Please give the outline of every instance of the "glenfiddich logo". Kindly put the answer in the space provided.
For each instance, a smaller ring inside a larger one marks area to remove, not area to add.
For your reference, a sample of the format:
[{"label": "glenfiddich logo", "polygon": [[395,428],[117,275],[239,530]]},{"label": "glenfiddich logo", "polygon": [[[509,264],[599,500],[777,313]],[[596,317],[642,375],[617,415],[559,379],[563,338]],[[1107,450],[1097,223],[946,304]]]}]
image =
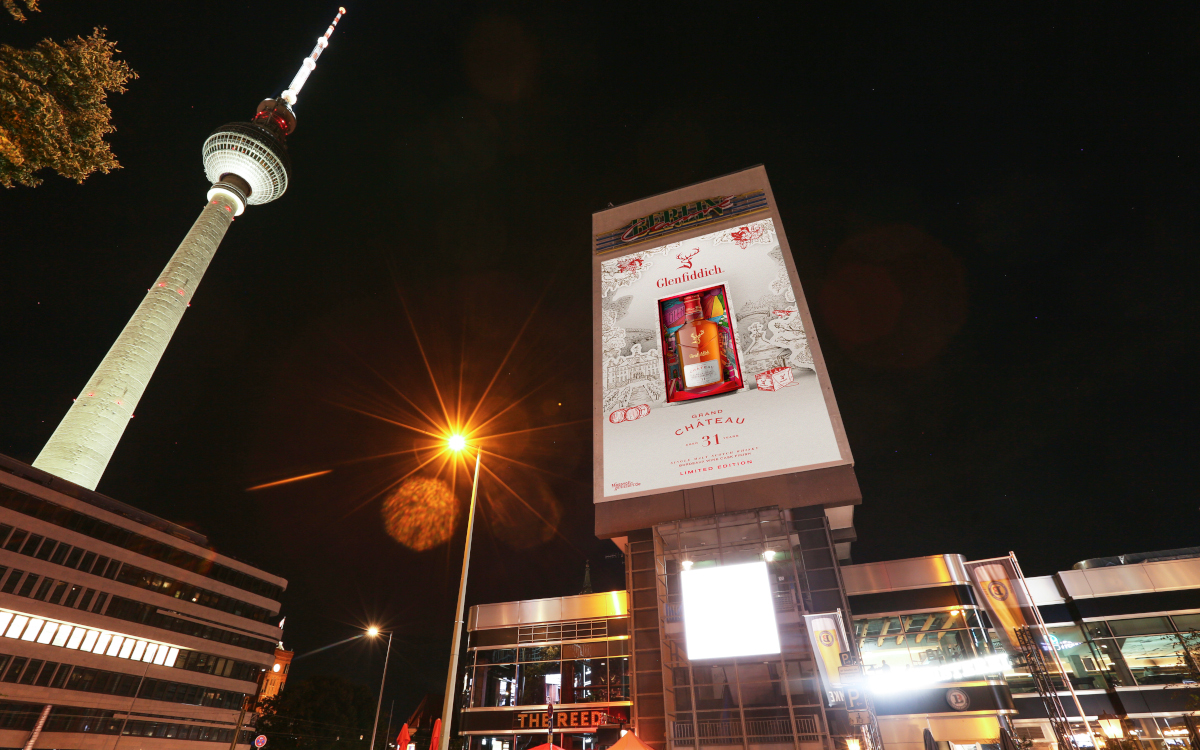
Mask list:
[{"label": "glenfiddich logo", "polygon": [[686,255],[682,252],[677,254],[676,258],[681,261],[680,269],[692,269],[692,264],[691,259],[700,252],[699,248],[695,248],[692,252]]},{"label": "glenfiddich logo", "polygon": [[693,203],[670,208],[632,221],[621,236],[622,241],[628,243],[644,239],[654,235],[720,217],[724,211],[733,207],[734,195],[701,200]]},{"label": "glenfiddich logo", "polygon": [[662,288],[719,274],[723,272],[719,266],[715,265],[708,268],[702,268],[686,272],[678,276],[670,278],[661,278],[656,281],[656,286]]}]

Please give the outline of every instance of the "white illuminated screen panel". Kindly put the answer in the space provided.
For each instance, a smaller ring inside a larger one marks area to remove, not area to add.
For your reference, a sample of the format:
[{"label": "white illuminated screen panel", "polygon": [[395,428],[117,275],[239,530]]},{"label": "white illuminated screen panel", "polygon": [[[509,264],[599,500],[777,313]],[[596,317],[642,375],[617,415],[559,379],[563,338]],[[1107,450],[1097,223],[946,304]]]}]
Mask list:
[{"label": "white illuminated screen panel", "polygon": [[742,656],[777,654],[781,651],[766,562],[684,570],[681,574],[685,630],[688,656],[691,660],[724,658]]}]

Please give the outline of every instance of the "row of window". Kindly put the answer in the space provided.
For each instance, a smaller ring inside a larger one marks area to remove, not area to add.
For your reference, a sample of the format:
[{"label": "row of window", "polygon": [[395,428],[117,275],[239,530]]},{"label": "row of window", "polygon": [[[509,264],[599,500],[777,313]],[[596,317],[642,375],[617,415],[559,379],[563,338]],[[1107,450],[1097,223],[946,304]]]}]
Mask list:
[{"label": "row of window", "polygon": [[579,659],[610,656],[624,656],[629,654],[629,639],[624,639],[534,647],[491,649],[479,649],[474,652],[474,664],[492,664],[553,661]]},{"label": "row of window", "polygon": [[[211,726],[131,719],[116,716],[114,710],[88,709],[66,706],[54,706],[42,731],[47,732],[94,733],[98,734],[169,738],[182,740],[205,741],[230,744],[234,736],[234,729]],[[0,702],[0,729],[31,731],[36,723],[44,706],[38,704],[12,702]],[[243,730],[238,744],[247,744],[251,742],[254,734],[251,730]]]},{"label": "row of window", "polygon": [[821,688],[811,666],[800,660],[786,660],[782,666],[778,661],[739,661],[735,664],[678,666],[671,669],[671,680],[677,708],[682,711],[730,710],[738,708],[784,708],[790,706],[818,706],[822,700]]},{"label": "row of window", "polygon": [[[1111,687],[1200,683],[1200,614],[1189,614],[1091,622],[1085,623],[1082,629],[1076,626],[1051,627],[1049,643],[1041,645],[1045,651],[1055,651],[1067,677],[1076,689],[1107,689]],[[1006,675],[1012,690],[1017,693],[1031,692],[1035,689],[1031,678],[1025,674],[1013,672]],[[1051,669],[1057,671],[1054,659],[1046,658]],[[1055,681],[1061,685],[1063,675],[1054,674]]]},{"label": "row of window", "polygon": [[0,524],[0,544],[4,549],[74,569],[100,576],[183,600],[192,602],[259,622],[266,621],[275,614],[266,609],[128,564],[122,564],[105,556],[18,528]]},{"label": "row of window", "polygon": [[119,596],[112,596],[109,604],[109,594],[45,576],[0,566],[0,592],[7,593],[148,625],[264,653],[274,653],[275,642],[181,618],[162,613],[153,605],[132,601]]},{"label": "row of window", "polygon": [[628,657],[617,657],[514,664],[489,664],[476,667],[470,672],[471,678],[468,688],[471,707],[495,707],[524,705],[571,704],[629,700]]},{"label": "row of window", "polygon": [[181,549],[40,498],[35,497],[8,487],[0,487],[0,506],[68,529],[239,588],[277,601],[284,590],[280,586]]},{"label": "row of window", "polygon": [[[5,580],[0,590],[8,594],[16,594],[62,606],[78,608],[87,612],[111,614],[103,611],[109,594],[45,577],[38,585],[38,575],[31,574],[22,579],[23,571],[14,570],[5,578],[7,568],[0,568],[0,580]],[[0,614],[0,631],[9,637],[73,648],[79,648],[88,629],[49,620],[17,616],[25,631],[11,632],[17,622],[8,613]],[[182,654],[174,666],[190,671],[237,679],[256,679],[262,667],[246,662],[188,650]],[[156,647],[146,647],[146,642],[140,642],[140,647],[132,648],[135,638],[125,638],[132,646],[125,659],[136,650],[137,654],[133,659],[154,659]],[[78,636],[71,647],[72,627]],[[32,624],[24,629],[26,623],[37,623],[37,630]],[[161,653],[166,654],[168,650],[164,646]],[[116,636],[115,640],[120,641],[122,636]]]},{"label": "row of window", "polygon": [[263,653],[274,653],[276,646],[275,642],[245,634],[170,615],[160,612],[156,606],[131,600],[118,596],[113,596],[104,614],[108,616],[180,633]]},{"label": "row of window", "polygon": [[76,584],[33,573],[26,574],[24,570],[7,568],[0,565],[0,592],[20,596],[75,609],[101,614],[108,599],[108,594]]},{"label": "row of window", "polygon": [[136,692],[137,698],[226,709],[239,709],[246,694],[153,678],[141,678],[137,675],[23,657],[0,654],[0,682],[20,684],[130,697]]},{"label": "row of window", "polygon": [[[1056,684],[1063,690],[1067,678],[1076,690],[1097,690],[1120,686],[1149,686],[1200,682],[1200,613],[1088,622],[1082,628],[1073,625],[1049,628],[1049,643],[1041,643]],[[854,621],[854,632],[867,670],[902,669],[967,660],[1005,651],[995,634],[979,626],[977,614],[966,609],[892,617],[862,618]],[[1014,693],[1027,693],[1036,690],[1031,675],[1011,669],[1004,675]],[[1048,655],[1052,651],[1056,652],[1066,674],[1058,674],[1055,660]]]}]

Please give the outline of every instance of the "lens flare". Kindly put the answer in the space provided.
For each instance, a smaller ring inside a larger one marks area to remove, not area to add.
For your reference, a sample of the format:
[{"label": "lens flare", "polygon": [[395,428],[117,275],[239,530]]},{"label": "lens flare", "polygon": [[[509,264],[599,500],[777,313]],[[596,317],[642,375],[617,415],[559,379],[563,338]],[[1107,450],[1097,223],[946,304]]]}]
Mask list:
[{"label": "lens flare", "polygon": [[398,542],[415,551],[425,551],[449,541],[457,524],[459,513],[459,505],[449,486],[439,479],[417,476],[406,480],[384,499],[381,511],[387,533]]}]

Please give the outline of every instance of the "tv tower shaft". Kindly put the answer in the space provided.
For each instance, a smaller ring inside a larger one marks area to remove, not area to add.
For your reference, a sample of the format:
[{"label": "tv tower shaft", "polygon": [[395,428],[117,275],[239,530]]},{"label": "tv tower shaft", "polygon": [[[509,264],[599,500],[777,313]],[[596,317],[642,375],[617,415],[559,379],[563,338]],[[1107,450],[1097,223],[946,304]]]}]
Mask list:
[{"label": "tv tower shaft", "polygon": [[234,201],[227,195],[213,195],[186,236],[35,461],[33,466],[89,489],[95,489],[103,473],[200,281],[228,228],[237,209]]},{"label": "tv tower shaft", "polygon": [[290,181],[290,161],[286,146],[287,136],[295,130],[296,119],[291,107],[345,9],[340,7],[338,14],[281,98],[263,100],[251,122],[236,122],[221,126],[205,142],[202,151],[207,178],[212,182],[203,211],[32,465],[94,491],[152,376],[230,224],[248,206],[271,202],[284,194]]}]

